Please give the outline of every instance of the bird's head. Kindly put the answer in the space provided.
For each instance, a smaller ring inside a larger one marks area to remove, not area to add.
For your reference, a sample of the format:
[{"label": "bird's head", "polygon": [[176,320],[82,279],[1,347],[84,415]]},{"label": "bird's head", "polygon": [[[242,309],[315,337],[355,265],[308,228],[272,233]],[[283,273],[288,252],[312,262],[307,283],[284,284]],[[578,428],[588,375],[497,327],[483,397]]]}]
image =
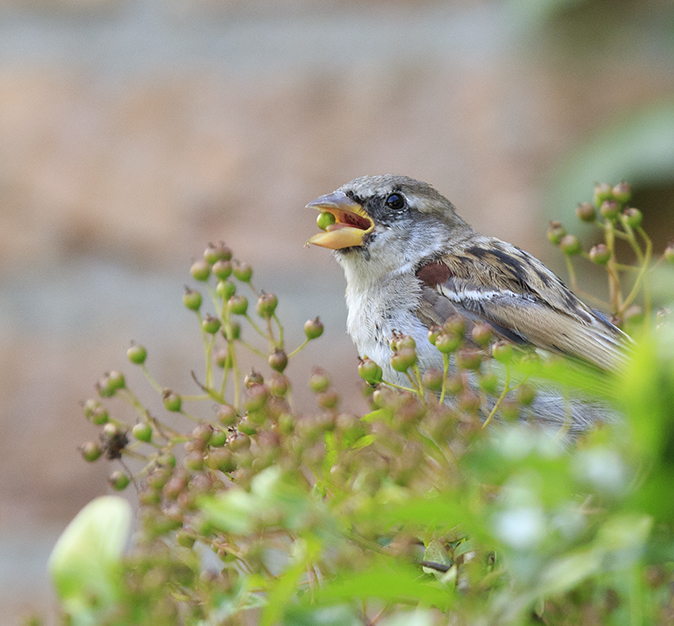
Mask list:
[{"label": "bird's head", "polygon": [[367,261],[381,266],[382,271],[401,267],[435,253],[455,236],[460,238],[472,230],[456,213],[453,205],[428,184],[408,177],[393,175],[382,175],[355,179],[330,194],[324,195],[309,203],[307,207],[332,214],[336,220],[325,231],[312,237],[308,243],[335,250],[337,258],[342,264],[359,261]]}]

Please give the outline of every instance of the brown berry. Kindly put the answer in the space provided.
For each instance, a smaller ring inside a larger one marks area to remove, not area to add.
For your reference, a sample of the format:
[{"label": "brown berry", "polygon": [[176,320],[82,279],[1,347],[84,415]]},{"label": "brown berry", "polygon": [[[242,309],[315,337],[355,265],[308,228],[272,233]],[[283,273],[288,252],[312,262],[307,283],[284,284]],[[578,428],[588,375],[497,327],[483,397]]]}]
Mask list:
[{"label": "brown berry", "polygon": [[594,222],[596,219],[596,210],[592,203],[587,202],[583,202],[576,207],[576,214],[579,219],[584,222]]}]

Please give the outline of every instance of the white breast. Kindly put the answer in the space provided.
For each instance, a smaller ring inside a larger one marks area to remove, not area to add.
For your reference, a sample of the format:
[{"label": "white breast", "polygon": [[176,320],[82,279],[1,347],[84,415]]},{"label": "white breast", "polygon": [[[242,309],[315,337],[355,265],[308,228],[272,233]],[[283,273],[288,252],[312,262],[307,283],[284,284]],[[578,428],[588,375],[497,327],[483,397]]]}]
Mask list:
[{"label": "white breast", "polygon": [[343,264],[347,280],[346,301],[348,310],[347,329],[358,350],[360,357],[368,357],[378,363],[383,369],[385,380],[404,385],[410,383],[405,376],[395,371],[390,365],[391,351],[389,345],[392,335],[396,332],[412,336],[416,342],[420,368],[424,370],[433,367],[442,368],[442,356],[429,342],[427,336],[428,329],[423,325],[415,314],[421,294],[417,278],[412,271],[403,272],[397,270],[377,279],[360,268],[353,268],[348,264]]}]

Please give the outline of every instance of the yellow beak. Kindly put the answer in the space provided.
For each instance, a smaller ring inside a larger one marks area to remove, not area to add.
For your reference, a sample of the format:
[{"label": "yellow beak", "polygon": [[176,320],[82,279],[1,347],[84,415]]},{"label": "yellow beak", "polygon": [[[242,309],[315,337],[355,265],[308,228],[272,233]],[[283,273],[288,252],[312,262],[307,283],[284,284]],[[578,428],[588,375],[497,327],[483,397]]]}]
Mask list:
[{"label": "yellow beak", "polygon": [[327,227],[326,231],[313,236],[309,239],[307,243],[331,249],[340,249],[348,247],[363,245],[363,237],[374,229],[374,224],[361,205],[353,201],[342,192],[335,192],[320,197],[308,204],[306,208],[313,208],[323,212],[330,212],[335,218],[337,222]]}]

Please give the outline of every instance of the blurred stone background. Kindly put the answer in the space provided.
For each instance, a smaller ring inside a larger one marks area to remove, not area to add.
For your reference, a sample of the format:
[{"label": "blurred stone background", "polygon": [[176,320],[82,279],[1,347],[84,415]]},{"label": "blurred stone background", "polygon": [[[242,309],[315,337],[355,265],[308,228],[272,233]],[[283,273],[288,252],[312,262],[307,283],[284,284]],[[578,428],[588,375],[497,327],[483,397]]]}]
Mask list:
[{"label": "blurred stone background", "polygon": [[202,368],[200,335],[194,318],[180,303],[190,264],[210,241],[226,240],[238,257],[254,264],[256,287],[277,293],[291,346],[301,341],[303,321],[320,313],[327,333],[290,366],[301,408],[313,405],[303,386],[313,364],[328,368],[352,407],[359,406],[354,350],[344,331],[343,276],[324,250],[303,247],[315,230],[315,215],[302,208],[310,200],[361,174],[401,173],[427,180],[452,199],[475,228],[523,246],[563,274],[558,252],[544,238],[548,219],[561,217],[579,233],[571,217],[576,203],[589,198],[595,181],[629,179],[660,247],[674,231],[674,8],[667,0],[453,0],[338,1],[274,0],[0,0],[0,487],[0,624],[11,624],[34,609],[47,613],[53,608],[45,567],[50,548],[63,527],[88,500],[107,491],[108,464],[85,465],[75,448],[98,433],[82,416],[79,402],[94,394],[93,384],[104,371],[121,367],[142,396],[153,398],[124,357],[131,338],[149,350],[148,366],[163,384],[194,394],[188,370]]}]

